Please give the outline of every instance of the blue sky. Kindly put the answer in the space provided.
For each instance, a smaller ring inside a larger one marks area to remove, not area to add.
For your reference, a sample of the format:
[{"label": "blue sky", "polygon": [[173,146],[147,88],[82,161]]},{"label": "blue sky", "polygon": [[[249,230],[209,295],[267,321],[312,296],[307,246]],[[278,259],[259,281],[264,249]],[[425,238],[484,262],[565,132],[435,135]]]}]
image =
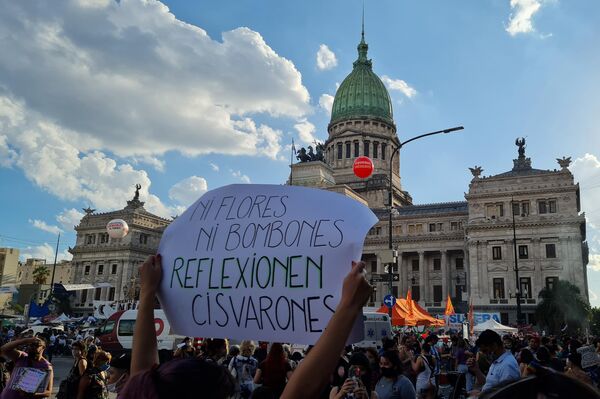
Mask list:
[{"label": "blue sky", "polygon": [[[141,183],[148,210],[172,217],[208,189],[235,182],[282,183],[287,179],[291,138],[300,144],[325,139],[329,113],[326,105],[356,58],[362,7],[361,1],[205,1],[77,0],[32,4],[5,0],[0,21],[0,180],[3,223],[0,229],[0,246],[20,247],[25,255],[52,258],[57,231],[62,231],[60,257],[74,242],[73,225],[86,205],[101,210],[119,209],[132,196],[135,183]],[[443,2],[382,0],[365,2],[365,31],[375,72],[385,80],[393,100],[394,116],[401,139],[455,125],[465,125],[465,131],[409,144],[400,155],[403,184],[417,203],[462,200],[470,179],[469,166],[482,165],[486,175],[509,170],[516,155],[515,136],[526,136],[534,168],[555,169],[557,157],[571,156],[575,161],[571,168],[582,187],[583,208],[588,218],[588,237],[592,251],[589,273],[592,304],[600,305],[600,134],[597,109],[600,102],[599,1],[507,0]]]}]

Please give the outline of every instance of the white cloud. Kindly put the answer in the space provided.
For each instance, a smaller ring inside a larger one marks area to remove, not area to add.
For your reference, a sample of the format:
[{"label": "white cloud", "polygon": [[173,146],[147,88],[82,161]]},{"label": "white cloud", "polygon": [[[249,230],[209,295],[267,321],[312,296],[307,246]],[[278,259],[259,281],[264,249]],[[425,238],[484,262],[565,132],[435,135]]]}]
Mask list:
[{"label": "white cloud", "polygon": [[298,132],[300,140],[306,144],[310,144],[314,142],[315,138],[314,134],[316,129],[315,130],[315,125],[306,120],[303,120],[293,126]]},{"label": "white cloud", "polygon": [[[276,131],[263,124],[255,130],[242,130],[237,123],[257,113],[273,118],[302,118],[310,109],[308,91],[302,83],[301,75],[292,62],[278,55],[264,40],[260,34],[247,28],[239,28],[225,32],[215,40],[202,29],[178,20],[162,2],[154,0],[132,0],[122,1],[80,0],[53,3],[52,8],[43,2],[5,2],[0,18],[0,100],[20,104],[23,113],[6,118],[3,134],[12,149],[18,153],[24,151],[16,142],[24,127],[42,121],[67,137],[73,148],[83,153],[99,150],[123,157],[135,157],[160,169],[162,165],[159,157],[167,151],[178,151],[190,156],[209,153],[261,155],[275,151],[270,140]],[[0,151],[6,151],[5,146],[0,145]]]},{"label": "white cloud", "polygon": [[406,83],[404,80],[398,79],[393,79],[387,76],[388,75],[383,75],[381,79],[386,86],[389,90],[398,91],[405,95],[406,97],[410,98],[414,97],[417,93],[417,91]]},{"label": "white cloud", "polygon": [[322,94],[319,99],[319,106],[329,114],[331,114],[334,100],[334,96],[327,94]]},{"label": "white cloud", "polygon": [[522,33],[529,33],[535,31],[532,21],[533,17],[541,8],[543,0],[510,0],[510,6],[513,11],[510,15],[508,25],[505,29],[512,36]]},{"label": "white cloud", "polygon": [[65,231],[73,231],[74,227],[79,224],[81,219],[83,218],[84,214],[73,208],[69,209],[64,209],[63,212],[57,215],[56,219],[62,226]]},{"label": "white cloud", "polygon": [[318,70],[328,70],[333,68],[337,66],[338,62],[336,56],[334,52],[330,50],[328,46],[324,44],[321,44],[317,53],[316,59]]},{"label": "white cloud", "polygon": [[180,181],[171,187],[169,191],[169,198],[174,201],[183,206],[188,207],[205,193],[208,189],[207,181],[203,178],[198,176],[191,176]]},{"label": "white cloud", "polygon": [[240,180],[244,183],[248,183],[247,184],[251,183],[251,181],[249,177],[241,172],[240,170],[236,171],[230,170],[232,176]]},{"label": "white cloud", "polygon": [[14,163],[17,157],[17,153],[8,145],[8,141],[6,136],[0,134],[0,167],[11,167]]},{"label": "white cloud", "polygon": [[[55,249],[54,246],[47,243],[37,246],[22,248],[20,251],[20,255],[19,257],[21,261],[24,261],[31,258],[42,259],[46,259],[46,263],[52,263],[54,260]],[[72,260],[72,255],[66,249],[63,251],[58,253],[57,262],[64,260]]]},{"label": "white cloud", "polygon": [[219,166],[217,164],[211,163],[210,162],[210,166],[213,171],[218,172],[219,172]]},{"label": "white cloud", "polygon": [[595,271],[600,271],[600,254],[591,254],[589,257],[588,269],[589,267]]},{"label": "white cloud", "polygon": [[62,232],[63,232],[58,226],[52,225],[48,225],[46,222],[36,219],[33,220],[29,219],[29,223],[31,223],[34,227],[46,232],[57,235]]}]

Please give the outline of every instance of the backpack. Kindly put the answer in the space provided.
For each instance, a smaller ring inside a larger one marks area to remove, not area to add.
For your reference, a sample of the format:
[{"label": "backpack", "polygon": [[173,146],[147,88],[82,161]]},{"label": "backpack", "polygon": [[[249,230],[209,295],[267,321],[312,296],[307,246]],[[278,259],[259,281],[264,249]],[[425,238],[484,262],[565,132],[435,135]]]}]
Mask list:
[{"label": "backpack", "polygon": [[232,359],[230,370],[232,374],[237,380],[240,386],[240,396],[243,398],[250,398],[254,387],[253,379],[257,366],[257,362],[251,358],[241,358],[237,356]]}]

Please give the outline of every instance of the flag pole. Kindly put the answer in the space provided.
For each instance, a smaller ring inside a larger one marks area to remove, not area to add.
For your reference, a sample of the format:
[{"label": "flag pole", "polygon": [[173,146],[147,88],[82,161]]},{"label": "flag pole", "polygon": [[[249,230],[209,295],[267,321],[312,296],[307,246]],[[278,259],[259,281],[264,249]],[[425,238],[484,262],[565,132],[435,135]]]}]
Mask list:
[{"label": "flag pole", "polygon": [[290,186],[293,185],[293,167],[292,169],[293,161],[293,157],[296,152],[294,142],[293,136],[292,138],[292,142],[290,160],[290,179],[289,184]]}]

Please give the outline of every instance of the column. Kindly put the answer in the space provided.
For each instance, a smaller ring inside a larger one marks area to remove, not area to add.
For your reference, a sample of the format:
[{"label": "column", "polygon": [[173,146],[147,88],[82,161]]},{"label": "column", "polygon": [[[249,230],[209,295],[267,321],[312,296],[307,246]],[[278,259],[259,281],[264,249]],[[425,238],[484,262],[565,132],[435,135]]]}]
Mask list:
[{"label": "column", "polygon": [[399,289],[398,296],[405,296],[407,291],[407,287],[409,286],[407,273],[407,269],[405,264],[405,260],[402,252],[398,251],[398,264],[399,284]]},{"label": "column", "polygon": [[447,250],[441,250],[441,260],[442,282],[442,301],[445,301],[450,291],[449,288],[449,283],[451,280],[449,274],[449,268],[447,256]]},{"label": "column", "polygon": [[426,294],[426,289],[427,285],[426,280],[426,274],[425,255],[424,251],[420,251],[418,252],[419,256],[419,272],[420,302],[425,302]]}]

